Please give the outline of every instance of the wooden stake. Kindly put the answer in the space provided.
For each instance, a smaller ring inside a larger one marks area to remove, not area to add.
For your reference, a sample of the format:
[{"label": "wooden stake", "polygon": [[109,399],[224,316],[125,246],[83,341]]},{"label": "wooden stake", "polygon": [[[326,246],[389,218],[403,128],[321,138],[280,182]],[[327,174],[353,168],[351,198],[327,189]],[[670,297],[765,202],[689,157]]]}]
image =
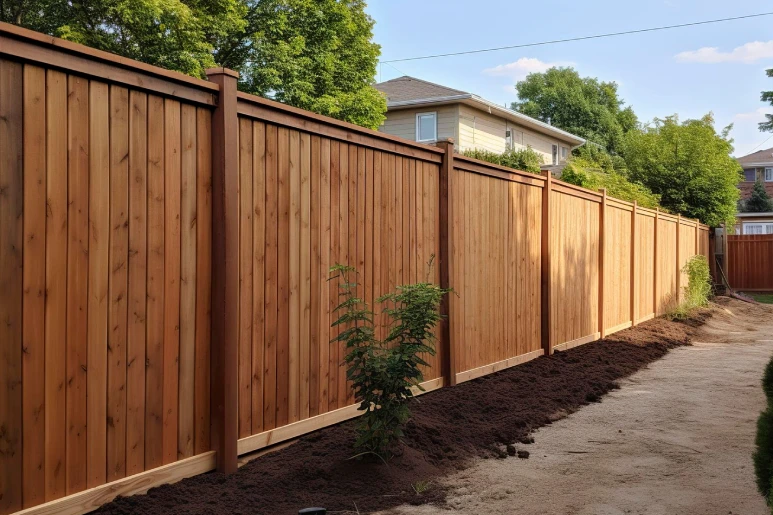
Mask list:
[{"label": "wooden stake", "polygon": [[654,283],[653,288],[653,312],[655,316],[659,316],[658,307],[658,290],[659,278],[658,255],[658,241],[659,219],[659,208],[656,208],[654,231],[653,252],[653,279]]},{"label": "wooden stake", "polygon": [[605,222],[607,199],[607,190],[604,188],[600,190],[603,194],[602,201],[600,205],[599,230],[599,273],[598,300],[599,304],[598,311],[598,325],[601,339],[603,339],[606,335],[604,315],[605,301],[604,283],[605,271]]},{"label": "wooden stake", "polygon": [[632,326],[637,325],[637,316],[638,304],[636,279],[637,275],[636,271],[637,263],[636,256],[637,234],[637,211],[638,205],[636,200],[633,204],[632,215],[631,238],[631,254],[630,277],[630,309]]}]

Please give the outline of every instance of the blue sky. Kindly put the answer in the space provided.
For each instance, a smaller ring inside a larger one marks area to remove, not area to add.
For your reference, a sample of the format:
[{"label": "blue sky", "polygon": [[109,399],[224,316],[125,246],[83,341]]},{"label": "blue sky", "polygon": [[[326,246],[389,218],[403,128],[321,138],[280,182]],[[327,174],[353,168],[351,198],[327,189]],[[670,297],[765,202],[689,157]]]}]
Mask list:
[{"label": "blue sky", "polygon": [[[462,56],[381,65],[381,80],[388,80],[405,74],[478,94],[491,101],[506,104],[517,98],[513,85],[530,71],[543,71],[552,64],[571,65],[584,75],[618,83],[621,97],[632,106],[642,121],[677,113],[681,119],[700,117],[710,111],[714,113],[718,130],[734,122],[735,156],[745,155],[773,134],[758,132],[757,125],[773,107],[758,100],[761,90],[773,90],[773,78],[767,78],[763,70],[773,67],[773,16],[610,38]],[[580,2],[545,0],[534,2],[491,0],[371,0],[367,11],[376,20],[375,39],[381,45],[383,60],[502,46],[675,24],[773,11],[773,3],[754,0],[717,1],[653,0],[647,2],[632,2],[625,0],[604,0]],[[759,148],[773,147],[772,138]]]}]

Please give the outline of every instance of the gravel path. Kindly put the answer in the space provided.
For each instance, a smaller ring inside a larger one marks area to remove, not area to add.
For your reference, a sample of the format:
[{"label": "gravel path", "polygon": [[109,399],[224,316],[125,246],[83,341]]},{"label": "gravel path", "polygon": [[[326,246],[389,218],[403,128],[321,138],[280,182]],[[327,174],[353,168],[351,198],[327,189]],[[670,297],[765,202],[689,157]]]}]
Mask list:
[{"label": "gravel path", "polygon": [[536,443],[518,448],[530,451],[530,459],[486,460],[443,481],[449,488],[448,505],[442,509],[436,506],[403,507],[387,512],[391,514],[430,514],[445,510],[469,514],[575,514],[602,515],[625,514],[767,514],[765,503],[756,490],[751,458],[757,417],[765,404],[759,381],[764,367],[773,352],[773,310],[761,306],[755,313],[744,315],[728,312],[709,321],[692,346],[679,348],[621,383],[621,388],[604,397],[602,402],[587,407],[535,433]]}]

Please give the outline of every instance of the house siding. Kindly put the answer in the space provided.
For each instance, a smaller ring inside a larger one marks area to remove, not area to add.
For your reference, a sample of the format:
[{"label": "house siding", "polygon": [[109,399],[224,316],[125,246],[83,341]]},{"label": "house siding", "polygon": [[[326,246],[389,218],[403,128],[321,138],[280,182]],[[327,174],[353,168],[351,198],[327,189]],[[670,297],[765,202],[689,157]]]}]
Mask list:
[{"label": "house siding", "polygon": [[382,132],[414,141],[416,140],[416,116],[418,113],[437,112],[437,135],[439,140],[450,138],[458,139],[457,131],[458,127],[458,105],[449,105],[447,106],[433,106],[415,109],[394,110],[387,113],[387,118],[379,129]]},{"label": "house siding", "polygon": [[565,162],[560,159],[560,147],[566,147],[568,153],[573,144],[537,132],[499,117],[488,112],[464,105],[459,105],[459,131],[458,146],[460,151],[471,149],[480,149],[500,153],[506,151],[506,131],[511,130],[513,144],[514,148],[524,148],[528,146],[543,156],[544,164],[552,164],[552,145],[559,145],[559,162]]},{"label": "house siding", "polygon": [[741,194],[741,199],[746,200],[750,198],[756,180],[763,181],[763,184],[768,194],[773,196],[773,182],[764,182],[764,168],[765,167],[753,168],[744,167],[744,176],[745,180],[739,183],[739,187]]}]

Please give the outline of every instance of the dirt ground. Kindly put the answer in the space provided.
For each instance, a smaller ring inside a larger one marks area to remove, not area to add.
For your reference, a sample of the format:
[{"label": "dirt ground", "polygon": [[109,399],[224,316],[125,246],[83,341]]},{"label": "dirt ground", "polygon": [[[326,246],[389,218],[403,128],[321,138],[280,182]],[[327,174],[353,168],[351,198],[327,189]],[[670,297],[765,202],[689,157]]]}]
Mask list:
[{"label": "dirt ground", "polygon": [[760,384],[763,368],[773,352],[773,306],[747,307],[723,298],[726,311],[715,315],[693,337],[693,345],[680,347],[619,383],[621,388],[606,395],[601,403],[590,405],[557,422],[533,433],[536,442],[528,447],[530,458],[522,460],[480,460],[476,465],[443,479],[437,486],[448,492],[444,506],[399,507],[384,514],[433,514],[446,511],[469,514],[589,514],[600,515],[627,514],[769,514],[762,497],[756,491],[752,461],[756,419],[765,404]]},{"label": "dirt ground", "polygon": [[[733,467],[748,467],[753,421],[760,409],[759,375],[765,357],[772,349],[756,343],[696,347],[676,354],[680,367],[662,372],[658,365],[645,372],[663,374],[647,380],[646,389],[626,380],[624,391],[617,391],[620,381],[705,334],[705,342],[728,342],[723,331],[736,331],[753,341],[762,337],[745,329],[756,322],[773,318],[771,309],[725,299],[726,306],[739,313],[734,317],[715,307],[684,323],[655,319],[612,335],[607,339],[548,356],[450,388],[439,389],[415,400],[404,438],[390,464],[352,459],[355,420],[321,430],[247,463],[234,475],[204,474],[105,505],[97,513],[114,515],[241,514],[295,514],[302,507],[323,506],[331,513],[371,513],[407,505],[426,505],[420,513],[436,513],[450,507],[466,513],[513,513],[515,505],[525,513],[583,513],[614,513],[624,500],[633,514],[658,498],[657,482],[686,489],[692,497],[715,495],[731,488],[740,488],[749,503],[758,503],[750,470],[728,485],[721,478],[741,476]],[[694,464],[692,454],[710,456],[705,469]],[[670,505],[666,510],[649,513],[684,513]],[[711,327],[700,329],[703,321],[715,317]],[[701,435],[709,426],[714,439]],[[687,469],[696,469],[701,476],[689,475]]]}]

